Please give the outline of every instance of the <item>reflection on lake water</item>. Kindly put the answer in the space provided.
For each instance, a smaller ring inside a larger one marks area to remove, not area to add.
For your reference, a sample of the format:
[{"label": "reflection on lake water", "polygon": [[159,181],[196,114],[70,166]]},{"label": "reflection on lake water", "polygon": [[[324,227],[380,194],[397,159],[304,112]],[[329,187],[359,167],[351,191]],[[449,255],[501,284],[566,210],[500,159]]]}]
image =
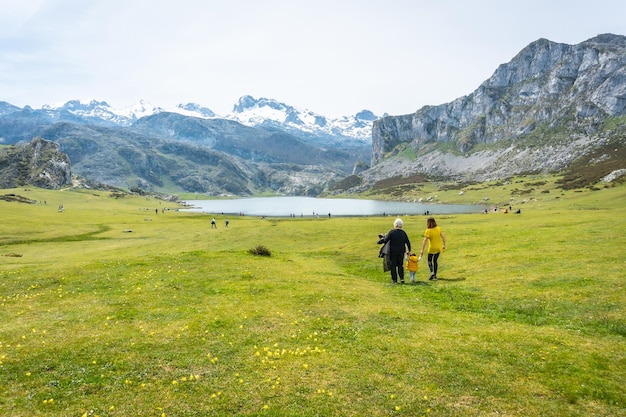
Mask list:
[{"label": "reflection on lake water", "polygon": [[292,216],[298,217],[323,216],[362,216],[423,214],[427,212],[431,214],[472,213],[483,212],[484,207],[475,205],[457,205],[385,201],[353,199],[331,199],[307,197],[263,197],[258,198],[223,199],[213,200],[188,200],[184,202],[191,207],[188,211],[242,215],[287,217]]}]

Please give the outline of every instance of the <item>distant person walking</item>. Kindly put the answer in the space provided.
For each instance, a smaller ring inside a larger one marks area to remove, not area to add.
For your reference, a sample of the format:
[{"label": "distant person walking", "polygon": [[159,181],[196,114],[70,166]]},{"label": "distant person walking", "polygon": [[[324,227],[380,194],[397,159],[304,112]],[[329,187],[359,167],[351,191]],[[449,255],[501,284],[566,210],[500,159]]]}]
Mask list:
[{"label": "distant person walking", "polygon": [[229,220],[227,217],[225,220],[225,228],[228,228],[229,226]]},{"label": "distant person walking", "polygon": [[396,285],[399,277],[401,283],[404,283],[404,254],[411,252],[411,244],[408,236],[403,229],[403,221],[398,217],[394,222],[394,229],[390,230],[384,238],[383,243],[389,242],[389,264],[392,282]]},{"label": "distant person walking", "polygon": [[445,250],[446,244],[445,236],[433,217],[429,217],[427,220],[427,228],[424,234],[424,238],[420,253],[420,258],[422,257],[427,241],[428,243],[428,264],[430,272],[429,280],[437,280],[438,264],[438,259],[442,251]]},{"label": "distant person walking", "polygon": [[212,218],[211,223],[212,228],[217,229],[216,221],[215,218]]}]

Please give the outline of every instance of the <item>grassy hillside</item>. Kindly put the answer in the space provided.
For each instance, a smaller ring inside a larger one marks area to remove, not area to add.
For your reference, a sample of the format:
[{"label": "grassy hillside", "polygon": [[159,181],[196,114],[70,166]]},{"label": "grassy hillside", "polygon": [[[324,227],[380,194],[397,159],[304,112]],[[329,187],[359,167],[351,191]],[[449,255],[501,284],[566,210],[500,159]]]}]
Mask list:
[{"label": "grassy hillside", "polygon": [[[522,178],[507,183],[469,186],[460,191],[430,185],[411,198],[436,194],[439,202],[489,202],[523,207],[521,215],[492,211],[488,214],[449,215],[436,218],[448,237],[448,247],[440,261],[440,281],[427,282],[427,266],[421,262],[416,285],[392,285],[378,258],[377,234],[391,228],[393,217],[310,219],[235,217],[227,230],[220,215],[217,230],[210,229],[209,216],[178,211],[176,205],[142,197],[113,198],[107,193],[21,189],[0,191],[40,202],[32,204],[0,200],[0,415],[21,416],[483,416],[621,416],[626,408],[626,295],[623,285],[626,239],[626,186],[557,192],[552,179]],[[402,218],[414,246],[418,246],[426,223],[423,215]],[[272,256],[253,256],[248,250],[262,244]]]}]

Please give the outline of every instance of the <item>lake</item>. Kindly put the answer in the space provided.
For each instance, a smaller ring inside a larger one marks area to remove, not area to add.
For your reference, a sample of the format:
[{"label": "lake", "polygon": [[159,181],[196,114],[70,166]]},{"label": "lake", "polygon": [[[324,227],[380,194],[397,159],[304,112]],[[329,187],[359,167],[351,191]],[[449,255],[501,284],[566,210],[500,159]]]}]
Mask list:
[{"label": "lake", "polygon": [[335,216],[364,216],[424,214],[428,212],[432,214],[475,213],[482,212],[485,207],[476,205],[459,205],[420,203],[351,199],[337,199],[306,197],[260,197],[256,198],[223,199],[209,200],[188,200],[184,202],[191,208],[184,210],[219,214],[279,217],[307,217],[318,216],[322,217]]}]

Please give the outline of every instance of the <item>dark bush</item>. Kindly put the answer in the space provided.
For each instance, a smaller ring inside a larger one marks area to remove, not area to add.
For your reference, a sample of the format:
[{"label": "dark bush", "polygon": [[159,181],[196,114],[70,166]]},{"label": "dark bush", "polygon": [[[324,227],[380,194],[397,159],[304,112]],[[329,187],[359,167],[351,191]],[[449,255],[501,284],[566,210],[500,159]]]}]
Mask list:
[{"label": "dark bush", "polygon": [[357,175],[351,175],[337,182],[332,189],[333,191],[342,190],[346,190],[361,185],[363,181],[363,178]]},{"label": "dark bush", "polygon": [[248,252],[253,255],[260,256],[271,256],[271,252],[269,249],[262,245],[257,245],[256,247],[252,248],[249,249]]}]

